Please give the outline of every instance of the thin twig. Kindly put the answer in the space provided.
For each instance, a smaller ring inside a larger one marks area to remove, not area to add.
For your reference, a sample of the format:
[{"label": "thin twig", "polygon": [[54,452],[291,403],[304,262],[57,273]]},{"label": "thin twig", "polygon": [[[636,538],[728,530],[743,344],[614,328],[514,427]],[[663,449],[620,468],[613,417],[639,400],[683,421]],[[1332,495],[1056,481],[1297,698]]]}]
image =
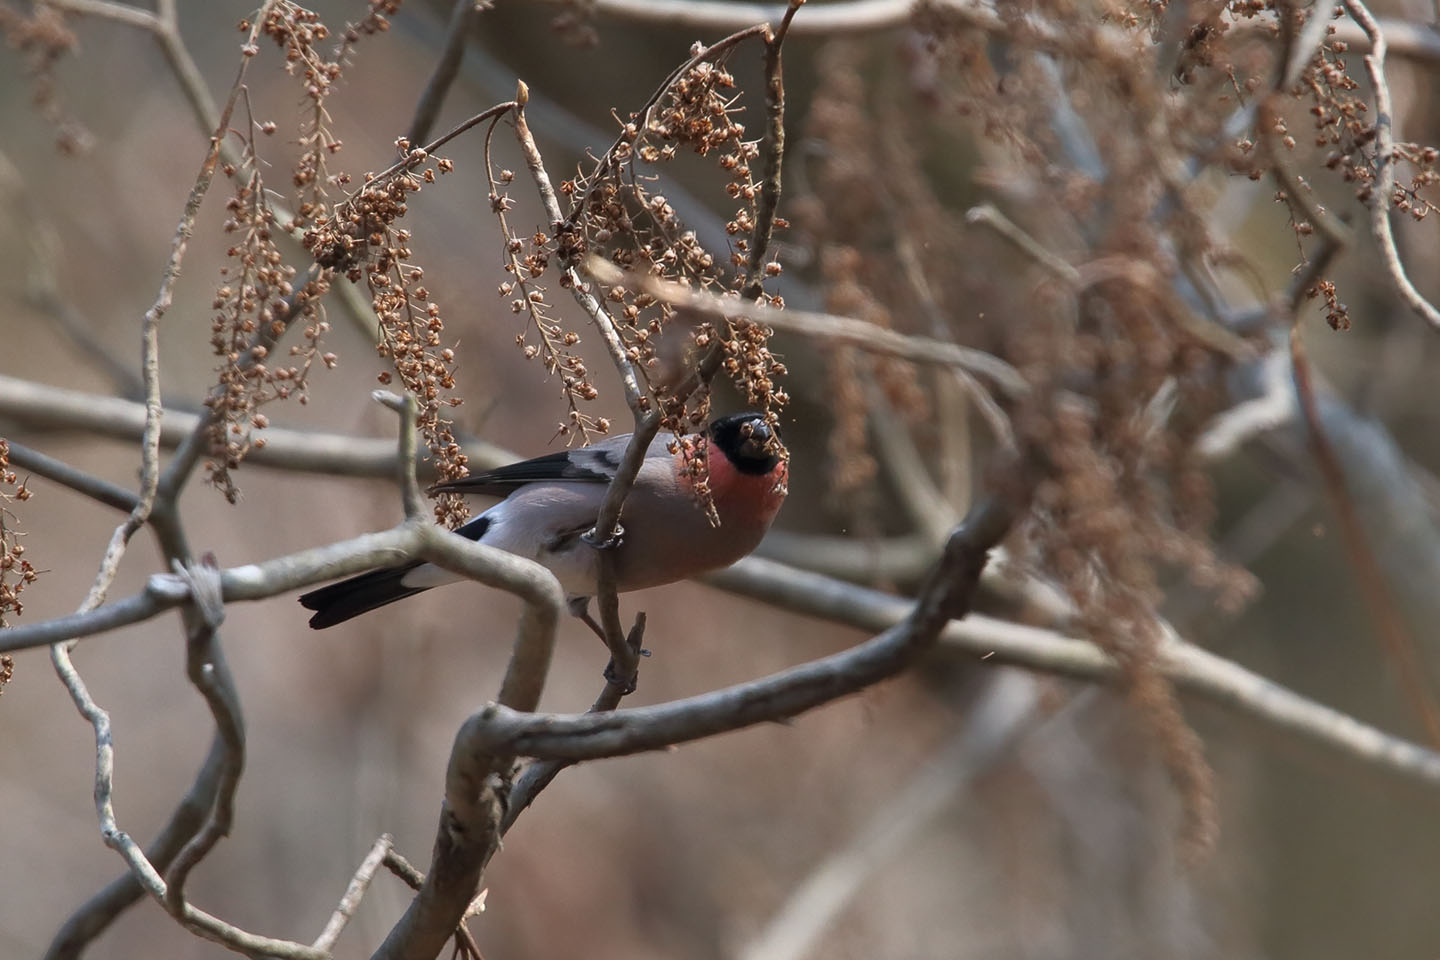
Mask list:
[{"label": "thin twig", "polygon": [[[637,130],[648,130],[651,113],[675,83],[700,63],[713,61],[748,39],[765,36],[771,31],[767,22],[753,23],[714,43],[695,52],[691,57],[674,69],[656,89],[635,115],[634,125]],[[630,141],[630,133],[622,131],[610,148],[599,158],[589,174],[584,178],[587,183],[595,184],[600,182],[618,166]],[[583,196],[578,198],[568,219],[554,231],[558,234],[574,230],[586,207]]]},{"label": "thin twig", "polygon": [[937,550],[927,537],[917,534],[898,537],[869,539],[843,536],[798,533],[771,529],[755,552],[756,556],[842,580],[878,583],[909,583],[921,577],[934,561]]},{"label": "thin twig", "polygon": [[106,19],[125,25],[158,33],[164,26],[160,17],[151,11],[130,5],[109,0],[47,0],[47,5],[72,13]]},{"label": "thin twig", "polygon": [[[150,32],[164,55],[198,126],[207,133],[218,127],[219,111],[201,70],[188,49],[180,32],[176,0],[158,0],[156,13],[108,0],[52,0],[51,5],[74,13],[107,19]],[[369,303],[352,285],[344,284],[333,288],[349,319],[373,340],[377,324]],[[235,171],[244,171],[248,165],[226,138],[220,145],[220,155],[227,167]],[[267,202],[278,224],[297,223],[293,212],[272,197]],[[297,227],[286,235],[298,243],[303,239],[303,231]],[[264,19],[258,14],[253,21],[258,24]]]},{"label": "thin twig", "polygon": [[427,513],[416,472],[417,444],[416,430],[418,405],[413,395],[406,393],[403,397],[386,390],[377,390],[372,393],[373,399],[397,413],[400,424],[398,445],[395,462],[396,478],[402,492],[402,501],[406,519],[418,523]]},{"label": "thin twig", "polygon": [[765,35],[766,121],[767,125],[764,140],[766,159],[756,211],[755,226],[751,233],[748,265],[745,278],[740,288],[741,298],[752,302],[764,294],[765,264],[782,189],[782,178],[785,147],[785,95],[782,53],[783,44],[795,15],[806,0],[789,0],[778,29]]},{"label": "thin twig", "polygon": [[392,873],[414,890],[418,891],[424,883],[424,874],[416,868],[402,855],[392,848],[385,855],[384,864]]},{"label": "thin twig", "polygon": [[[392,847],[386,853],[383,861],[386,868],[414,891],[421,891],[426,876]],[[471,957],[479,958],[481,954],[470,932],[463,919],[455,929],[455,936],[460,939]],[[479,897],[484,896],[483,890]]]},{"label": "thin twig", "polygon": [[[109,714],[95,703],[83,680],[75,669],[64,644],[51,646],[52,663],[81,714],[90,722],[95,733],[96,747],[95,803],[103,840],[125,860],[136,879],[150,895],[168,909],[165,882],[135,842],[117,826],[112,799],[114,763],[114,750]],[[186,903],[182,903],[175,912],[176,919],[188,929],[203,937],[244,953],[293,960],[328,960],[328,955],[294,942],[260,936],[246,932]]]},{"label": "thin twig", "polygon": [[1075,286],[1080,282],[1080,274],[1078,269],[1056,255],[1037,241],[991,204],[985,203],[972,208],[966,212],[965,220],[969,224],[987,227],[1012,245],[1015,249],[1062,281]]},{"label": "thin twig", "polygon": [[[74,911],[57,932],[42,960],[79,960],[88,944],[98,937],[128,908],[145,896],[146,891],[133,873],[127,870]],[[209,751],[192,784],[154,840],[144,852],[157,871],[165,871],[183,846],[201,827],[214,802],[226,748],[218,730]]]},{"label": "thin twig", "polygon": [[1306,222],[1322,233],[1323,238],[1338,251],[1348,245],[1351,232],[1348,226],[1321,206],[1289,162],[1286,150],[1275,131],[1275,122],[1279,116],[1271,97],[1264,97],[1259,105],[1257,115],[1257,131],[1271,164],[1271,173],[1277,184],[1295,209],[1302,213]]},{"label": "thin twig", "polygon": [[1312,4],[1303,29],[1298,36],[1293,36],[1289,10],[1285,10],[1280,19],[1282,31],[1286,32],[1288,43],[1284,51],[1283,70],[1277,71],[1273,89],[1275,93],[1284,93],[1295,86],[1325,40],[1330,27],[1333,5],[1316,2]]},{"label": "thin twig", "polygon": [[[621,380],[634,425],[633,433],[615,475],[608,485],[594,524],[588,535],[591,543],[606,550],[617,538],[621,512],[651,443],[660,429],[661,417],[629,358],[613,317],[588,288],[573,265],[566,264],[561,285],[568,287],[599,333]],[[558,234],[564,227],[565,218],[537,145],[526,121],[524,107],[528,92],[522,83],[514,118],[516,136],[553,230]],[[623,633],[617,629],[607,632],[607,643],[614,650],[624,646]],[[614,602],[605,593],[601,598],[602,606]],[[612,559],[602,558],[601,565],[613,563]],[[618,627],[618,612],[614,622]]]},{"label": "thin twig", "polygon": [[681,284],[653,277],[627,273],[602,258],[591,257],[586,270],[603,283],[627,283],[675,306],[713,317],[741,317],[780,331],[823,340],[828,343],[851,345],[866,351],[919,363],[960,369],[989,383],[1011,398],[1023,396],[1030,388],[1016,369],[992,354],[931,338],[904,334],[857,319],[816,312],[777,308],[693,290]]},{"label": "thin twig", "polygon": [[942,544],[959,516],[959,507],[951,504],[940,491],[907,427],[896,414],[884,394],[873,381],[866,381],[865,387],[877,458],[882,462],[886,476],[896,489],[900,506],[906,515],[912,530],[936,547]]},{"label": "thin twig", "polygon": [[348,199],[357,196],[363,191],[374,187],[377,183],[398,173],[412,169],[423,163],[438,149],[474,127],[484,122],[501,116],[517,107],[516,102],[510,101],[494,105],[462,121],[444,134],[422,147],[411,147],[405,156],[377,174],[367,177],[363,185],[352,192]]},{"label": "thin twig", "polygon": [[8,440],[8,458],[12,466],[20,468],[63,485],[105,505],[128,513],[135,509],[139,501],[138,495],[117,485],[32,449],[14,440]]},{"label": "thin twig", "polygon": [[[638,421],[651,404],[641,380],[629,359],[613,318],[601,303],[590,292],[572,266],[567,266],[562,284],[569,286],[576,300],[594,324],[621,379],[627,404]],[[528,98],[528,90],[522,85],[514,115],[516,137],[551,226],[558,234],[564,219],[553,185],[525,116],[524,103]]]},{"label": "thin twig", "polygon": [[[935,386],[938,443],[937,464],[942,478],[941,491],[947,502],[956,509],[969,502],[974,470],[970,448],[970,426],[963,399],[967,397],[996,440],[1010,456],[1019,450],[1008,415],[974,376],[962,369],[952,368],[936,377]],[[933,336],[944,343],[953,341],[949,324],[934,288],[925,275],[916,245],[901,225],[895,223],[896,254],[907,282],[928,317]]]},{"label": "thin twig", "polygon": [[[159,490],[160,421],[163,413],[159,381],[158,334],[160,320],[171,305],[174,289],[201,204],[213,180],[223,142],[251,57],[244,56],[223,111],[212,133],[209,147],[199,173],[192,187],[176,230],[156,298],[144,317],[142,329],[142,366],[146,412],[145,430],[141,442],[142,464],[139,500],[125,521],[117,528],[103,557],[93,585],[81,607],[82,612],[102,602],[130,538],[146,522]],[[258,24],[250,33],[250,45],[254,44],[258,31]]]},{"label": "thin twig", "polygon": [[393,852],[393,838],[388,834],[381,834],[356,870],[340,901],[325,927],[312,944],[316,950],[332,951],[336,942],[357,909],[380,866],[386,863]]}]

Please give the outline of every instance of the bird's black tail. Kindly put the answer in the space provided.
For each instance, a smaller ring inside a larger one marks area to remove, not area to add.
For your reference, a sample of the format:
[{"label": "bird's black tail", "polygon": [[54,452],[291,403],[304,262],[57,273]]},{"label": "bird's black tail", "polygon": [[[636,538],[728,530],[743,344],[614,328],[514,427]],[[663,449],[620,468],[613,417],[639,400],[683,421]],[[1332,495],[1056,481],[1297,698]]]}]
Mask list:
[{"label": "bird's black tail", "polygon": [[420,564],[416,564],[370,571],[301,595],[298,600],[305,608],[316,611],[309,621],[310,628],[321,629],[333,626],[380,607],[424,591],[429,587],[407,587],[402,584],[403,577]]}]

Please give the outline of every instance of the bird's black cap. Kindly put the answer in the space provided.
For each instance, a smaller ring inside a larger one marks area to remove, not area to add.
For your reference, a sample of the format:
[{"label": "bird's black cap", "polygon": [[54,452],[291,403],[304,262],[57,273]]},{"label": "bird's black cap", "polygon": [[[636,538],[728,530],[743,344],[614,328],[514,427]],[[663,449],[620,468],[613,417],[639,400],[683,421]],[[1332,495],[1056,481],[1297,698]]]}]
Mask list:
[{"label": "bird's black cap", "polygon": [[780,462],[783,449],[778,432],[767,423],[762,415],[752,412],[745,412],[716,419],[709,426],[709,433],[716,446],[723,452],[730,463],[741,473],[760,475],[768,474]]}]

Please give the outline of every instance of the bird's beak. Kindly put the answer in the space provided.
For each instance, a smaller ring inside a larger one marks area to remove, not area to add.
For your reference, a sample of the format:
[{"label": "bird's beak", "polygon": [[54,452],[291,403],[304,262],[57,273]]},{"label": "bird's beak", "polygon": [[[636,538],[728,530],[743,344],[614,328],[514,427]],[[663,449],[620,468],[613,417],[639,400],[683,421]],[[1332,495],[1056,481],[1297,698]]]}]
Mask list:
[{"label": "bird's beak", "polygon": [[741,454],[748,458],[760,459],[774,452],[772,445],[774,433],[762,419],[756,418],[746,422],[742,427],[743,438],[741,448]]}]

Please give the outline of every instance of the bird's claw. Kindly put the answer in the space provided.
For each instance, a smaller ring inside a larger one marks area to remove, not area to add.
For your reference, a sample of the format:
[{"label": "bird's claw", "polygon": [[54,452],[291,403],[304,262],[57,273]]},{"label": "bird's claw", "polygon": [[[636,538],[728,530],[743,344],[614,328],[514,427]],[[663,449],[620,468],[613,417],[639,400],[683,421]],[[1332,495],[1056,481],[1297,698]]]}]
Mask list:
[{"label": "bird's claw", "polygon": [[625,696],[633,694],[637,688],[638,672],[633,672],[627,677],[620,676],[617,670],[615,662],[612,658],[607,664],[603,673],[603,677],[607,683],[621,688]]},{"label": "bird's claw", "polygon": [[581,539],[591,547],[600,550],[613,550],[622,544],[625,533],[623,526],[617,523],[610,536],[603,539],[599,538],[593,528],[582,535]]}]

